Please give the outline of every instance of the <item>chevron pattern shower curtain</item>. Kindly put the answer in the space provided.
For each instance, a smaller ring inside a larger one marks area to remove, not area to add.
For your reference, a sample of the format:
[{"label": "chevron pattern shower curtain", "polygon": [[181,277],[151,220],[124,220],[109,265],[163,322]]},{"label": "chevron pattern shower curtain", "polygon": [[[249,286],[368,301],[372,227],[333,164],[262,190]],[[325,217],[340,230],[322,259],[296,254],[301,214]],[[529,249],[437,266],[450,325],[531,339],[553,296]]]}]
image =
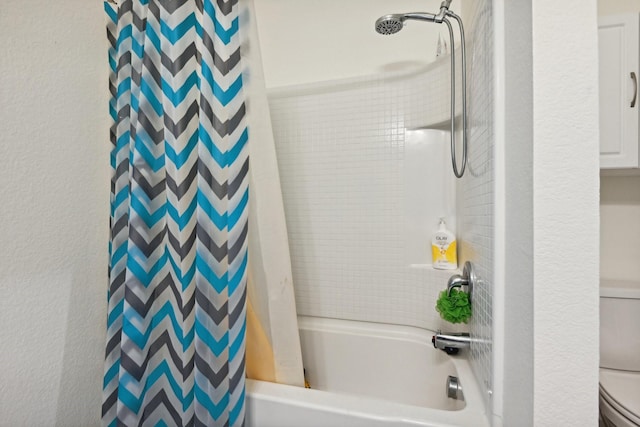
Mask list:
[{"label": "chevron pattern shower curtain", "polygon": [[112,129],[111,229],[108,304],[108,326],[102,414],[104,426],[241,426],[244,421],[244,402],[247,251],[248,151],[240,60],[237,0],[119,0],[118,7],[105,2],[108,19]]}]

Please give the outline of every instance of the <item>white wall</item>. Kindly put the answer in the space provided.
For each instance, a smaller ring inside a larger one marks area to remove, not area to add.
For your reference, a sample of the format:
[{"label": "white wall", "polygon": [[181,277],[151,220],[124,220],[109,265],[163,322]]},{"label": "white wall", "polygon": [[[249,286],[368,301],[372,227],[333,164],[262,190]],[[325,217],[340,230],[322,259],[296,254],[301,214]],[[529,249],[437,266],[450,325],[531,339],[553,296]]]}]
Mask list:
[{"label": "white wall", "polygon": [[[601,195],[600,204],[601,226],[601,256],[600,263],[601,277],[607,279],[630,280],[637,281],[640,276],[640,214],[640,176],[601,176]],[[599,16],[626,13],[640,13],[640,0],[598,0],[598,12]]]},{"label": "white wall", "polygon": [[105,334],[109,180],[106,37],[101,2],[81,0],[5,0],[0,3],[0,157],[2,164],[0,171],[0,234],[2,238],[0,267],[0,426],[99,426]]},{"label": "white wall", "polygon": [[[375,20],[384,14],[424,11],[434,13],[439,10],[441,0],[333,0],[313,1],[287,0],[256,0],[255,4],[262,50],[267,88],[352,77],[396,70],[431,62],[435,57],[439,30],[447,41],[448,31],[444,25],[437,25],[437,32],[433,27],[437,24],[409,21],[401,32],[392,36],[383,36],[376,33],[374,27]],[[460,1],[454,1],[450,9],[459,12]]]},{"label": "white wall", "polygon": [[598,404],[598,260],[599,256],[598,179],[598,122],[596,1],[570,0],[559,2],[548,0],[520,0],[500,5],[499,17],[504,57],[498,59],[497,79],[499,85],[497,154],[498,166],[497,205],[504,206],[503,213],[496,215],[497,222],[502,222],[498,252],[503,259],[496,312],[504,311],[496,320],[501,326],[496,332],[504,356],[502,377],[497,380],[503,400],[502,418],[495,417],[496,425],[541,426],[577,425],[597,426]]},{"label": "white wall", "polygon": [[[597,16],[596,1],[574,0],[536,0],[532,3],[533,97],[533,192],[534,342],[534,426],[572,425],[597,426],[598,396],[598,378],[599,236],[598,117]],[[507,282],[518,278],[506,278]]]}]

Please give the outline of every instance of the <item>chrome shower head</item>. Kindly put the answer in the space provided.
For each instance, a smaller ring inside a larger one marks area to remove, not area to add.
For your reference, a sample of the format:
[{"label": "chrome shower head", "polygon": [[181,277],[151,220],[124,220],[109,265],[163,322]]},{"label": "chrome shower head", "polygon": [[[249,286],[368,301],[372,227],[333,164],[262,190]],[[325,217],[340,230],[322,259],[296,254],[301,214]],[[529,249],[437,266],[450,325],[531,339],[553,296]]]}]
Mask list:
[{"label": "chrome shower head", "polygon": [[379,34],[388,35],[394,34],[400,31],[403,27],[405,20],[419,20],[431,22],[439,22],[436,15],[430,13],[416,12],[418,13],[396,14],[391,14],[385,15],[377,19],[375,25],[375,29]]},{"label": "chrome shower head", "polygon": [[394,34],[400,31],[403,27],[405,18],[404,19],[404,15],[398,14],[389,14],[381,17],[376,21],[375,26],[375,30],[380,34],[385,35],[389,35]]}]

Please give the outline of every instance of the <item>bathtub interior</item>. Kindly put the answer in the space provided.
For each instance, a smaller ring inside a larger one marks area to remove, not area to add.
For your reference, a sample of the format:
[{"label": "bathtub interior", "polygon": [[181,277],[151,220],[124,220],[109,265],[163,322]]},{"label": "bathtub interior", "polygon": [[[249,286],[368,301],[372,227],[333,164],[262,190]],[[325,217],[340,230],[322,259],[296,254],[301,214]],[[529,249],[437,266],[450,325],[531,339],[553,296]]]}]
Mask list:
[{"label": "bathtub interior", "polygon": [[[261,381],[247,380],[247,427],[451,427],[489,427],[482,399],[482,394],[465,354],[453,357],[433,348],[431,338],[433,332],[418,328],[397,325],[312,317],[299,317],[298,322],[303,349],[303,360],[312,389]],[[447,375],[459,376],[464,392],[464,401],[447,398],[445,387]]]},{"label": "bathtub interior", "polygon": [[306,377],[312,389],[376,399],[408,405],[450,411],[462,410],[466,402],[447,397],[445,387],[448,375],[458,376],[456,365],[451,357],[431,345],[432,332],[417,328],[385,324],[306,317],[299,317],[300,336]]}]

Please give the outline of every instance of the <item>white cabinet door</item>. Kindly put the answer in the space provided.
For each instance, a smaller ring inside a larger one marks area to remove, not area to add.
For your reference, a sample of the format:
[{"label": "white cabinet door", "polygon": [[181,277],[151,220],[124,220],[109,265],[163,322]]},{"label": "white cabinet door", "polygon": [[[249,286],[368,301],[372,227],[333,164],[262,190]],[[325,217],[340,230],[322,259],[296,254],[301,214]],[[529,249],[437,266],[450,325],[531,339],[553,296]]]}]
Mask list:
[{"label": "white cabinet door", "polygon": [[640,103],[638,98],[639,60],[640,53],[639,42],[639,25],[640,19],[638,14],[626,14],[599,18],[599,61],[600,131],[600,168],[607,169],[639,168],[639,134],[638,130]]}]

